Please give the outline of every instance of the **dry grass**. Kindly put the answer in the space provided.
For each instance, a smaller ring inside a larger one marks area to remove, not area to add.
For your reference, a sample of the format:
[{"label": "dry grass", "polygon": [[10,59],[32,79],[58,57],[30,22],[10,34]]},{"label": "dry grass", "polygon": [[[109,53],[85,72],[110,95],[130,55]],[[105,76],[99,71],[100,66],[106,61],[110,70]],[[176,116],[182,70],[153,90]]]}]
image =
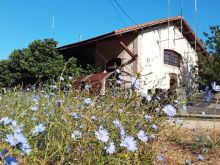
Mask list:
[{"label": "dry grass", "polygon": [[[161,132],[161,135],[158,141],[154,144],[157,151],[155,152],[163,154],[165,161],[167,165],[171,165],[186,164],[186,160],[190,160],[191,161],[193,165],[220,165],[220,132],[217,133],[209,130],[195,130],[184,128],[171,127]],[[199,143],[194,139],[199,138],[207,137],[208,134],[210,138],[210,140],[209,140],[202,143],[200,139]],[[198,161],[198,155],[201,155],[200,154],[204,156],[205,160],[203,161]],[[216,139],[215,143],[212,139]],[[159,164],[163,164],[160,162],[156,163]],[[212,137],[215,135],[217,137]]]}]

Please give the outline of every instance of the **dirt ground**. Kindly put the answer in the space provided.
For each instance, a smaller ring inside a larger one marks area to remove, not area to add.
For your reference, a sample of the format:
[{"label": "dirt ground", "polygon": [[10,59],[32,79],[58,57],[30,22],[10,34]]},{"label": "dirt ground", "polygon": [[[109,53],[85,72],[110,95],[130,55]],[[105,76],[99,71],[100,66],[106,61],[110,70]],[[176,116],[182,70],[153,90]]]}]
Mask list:
[{"label": "dirt ground", "polygon": [[[185,162],[190,161],[192,165],[220,165],[220,122],[218,121],[214,124],[212,120],[201,121],[199,120],[195,121],[187,119],[188,120],[184,120],[183,124],[176,125],[174,124],[169,128],[163,131],[158,141],[153,145],[156,145],[156,149],[158,147],[157,153],[161,153],[165,159],[162,161],[158,161],[157,164],[162,165],[164,162],[167,165],[181,165],[188,164]],[[202,161],[198,160],[198,155],[201,155],[205,158]]]}]

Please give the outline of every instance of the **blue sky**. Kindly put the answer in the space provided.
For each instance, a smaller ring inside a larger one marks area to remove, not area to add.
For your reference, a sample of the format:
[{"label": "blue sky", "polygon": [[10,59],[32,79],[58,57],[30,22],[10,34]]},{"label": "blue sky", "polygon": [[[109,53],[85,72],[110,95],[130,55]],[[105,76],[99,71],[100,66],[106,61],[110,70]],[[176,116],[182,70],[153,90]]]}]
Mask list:
[{"label": "blue sky", "polygon": [[[52,38],[52,18],[55,17],[54,39],[58,41],[60,46],[79,41],[79,34],[83,40],[127,26],[135,25],[120,11],[120,9],[114,4],[119,14],[116,13],[112,5],[113,0],[0,0],[0,59],[7,59],[8,55],[15,49],[25,48],[31,42],[36,39]],[[167,4],[168,0],[117,0],[137,24],[168,17],[168,6]],[[201,38],[203,38],[203,32],[208,31],[210,25],[220,25],[220,0],[197,0],[197,6],[198,10],[197,17],[197,35]],[[194,0],[183,0],[183,16],[194,30],[195,21],[194,16]],[[170,12],[171,16],[180,15],[180,0],[170,0]]]}]

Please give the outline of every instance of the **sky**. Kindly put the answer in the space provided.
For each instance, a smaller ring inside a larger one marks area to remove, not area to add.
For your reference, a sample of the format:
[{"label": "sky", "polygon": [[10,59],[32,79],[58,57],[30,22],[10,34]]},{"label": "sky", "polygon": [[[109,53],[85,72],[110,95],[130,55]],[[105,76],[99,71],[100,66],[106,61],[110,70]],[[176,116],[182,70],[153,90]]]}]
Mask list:
[{"label": "sky", "polygon": [[[0,59],[7,59],[10,53],[15,49],[21,49],[27,47],[29,43],[37,39],[53,38],[60,44],[57,46],[61,46],[72,43],[87,39],[99,35],[104,34],[123,27],[135,25],[134,22],[138,24],[172,16],[176,16],[181,14],[180,0],[116,0],[131,18],[132,18],[133,22],[123,13],[113,0],[0,0]],[[195,0],[182,0],[182,14],[193,30],[197,24],[197,29],[196,33],[200,39],[204,39],[203,32],[209,32],[209,25],[220,25],[220,0],[197,0],[197,15],[195,18]],[[168,11],[168,1],[170,1],[170,15]],[[54,34],[52,28],[53,18],[54,16]]]}]

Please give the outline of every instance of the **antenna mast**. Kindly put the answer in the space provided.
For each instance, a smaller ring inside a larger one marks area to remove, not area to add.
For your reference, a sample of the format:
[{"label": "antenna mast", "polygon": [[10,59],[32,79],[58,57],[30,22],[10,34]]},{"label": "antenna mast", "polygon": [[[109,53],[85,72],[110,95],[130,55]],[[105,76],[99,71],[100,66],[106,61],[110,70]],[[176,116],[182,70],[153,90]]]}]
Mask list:
[{"label": "antenna mast", "polygon": [[196,43],[196,39],[197,27],[197,0],[195,0],[195,53],[196,51],[196,45],[197,47]]},{"label": "antenna mast", "polygon": [[170,43],[169,39],[170,29],[169,30],[170,24],[170,0],[168,0],[168,49],[169,47],[169,41]]},{"label": "antenna mast", "polygon": [[181,35],[182,33],[182,29],[183,15],[183,2],[184,1],[180,0],[181,14],[180,12],[181,16]]},{"label": "antenna mast", "polygon": [[53,15],[52,20],[52,38],[54,38],[54,31],[55,25],[54,22],[55,24],[55,19]]}]

